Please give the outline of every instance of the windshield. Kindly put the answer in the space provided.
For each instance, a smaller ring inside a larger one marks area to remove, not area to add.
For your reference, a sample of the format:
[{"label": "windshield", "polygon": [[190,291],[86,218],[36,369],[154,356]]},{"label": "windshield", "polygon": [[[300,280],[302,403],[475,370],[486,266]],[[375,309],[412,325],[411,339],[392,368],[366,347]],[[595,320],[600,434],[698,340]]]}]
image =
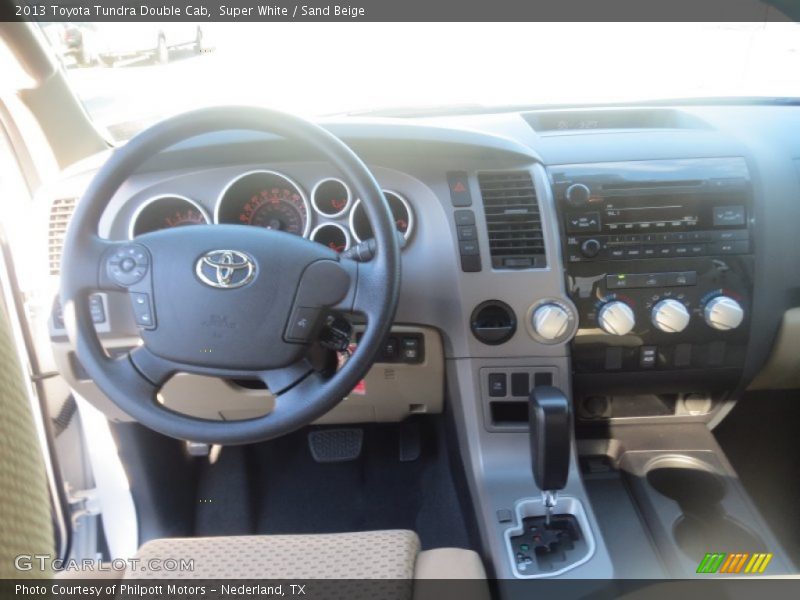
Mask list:
[{"label": "windshield", "polygon": [[160,118],[195,107],[224,104],[254,104],[284,110],[308,117],[338,113],[418,114],[478,106],[490,109],[511,105],[556,105],[627,102],[658,99],[741,97],[800,97],[800,26],[795,23],[583,23],[236,23],[170,24],[73,23],[44,25],[45,31],[65,63],[72,85],[93,119],[121,140]]}]

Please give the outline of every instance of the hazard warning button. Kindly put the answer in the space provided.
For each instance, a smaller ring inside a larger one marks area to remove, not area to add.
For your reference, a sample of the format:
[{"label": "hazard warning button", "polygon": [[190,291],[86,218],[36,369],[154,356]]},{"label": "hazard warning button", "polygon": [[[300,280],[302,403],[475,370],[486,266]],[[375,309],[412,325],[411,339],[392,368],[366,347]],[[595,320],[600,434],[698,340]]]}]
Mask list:
[{"label": "hazard warning button", "polygon": [[464,207],[472,205],[472,200],[469,188],[468,174],[463,171],[449,171],[447,176],[451,200],[453,207]]}]

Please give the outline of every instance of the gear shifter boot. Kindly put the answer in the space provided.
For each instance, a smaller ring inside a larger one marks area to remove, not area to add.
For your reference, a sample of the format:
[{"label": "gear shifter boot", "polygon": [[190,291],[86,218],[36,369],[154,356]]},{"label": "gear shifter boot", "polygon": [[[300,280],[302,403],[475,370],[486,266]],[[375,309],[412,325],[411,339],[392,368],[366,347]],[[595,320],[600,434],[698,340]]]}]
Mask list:
[{"label": "gear shifter boot", "polygon": [[531,391],[529,399],[530,443],[534,480],[541,491],[557,491],[565,488],[569,470],[571,443],[570,429],[571,425],[570,408],[568,399],[560,389],[550,386],[538,386]]}]

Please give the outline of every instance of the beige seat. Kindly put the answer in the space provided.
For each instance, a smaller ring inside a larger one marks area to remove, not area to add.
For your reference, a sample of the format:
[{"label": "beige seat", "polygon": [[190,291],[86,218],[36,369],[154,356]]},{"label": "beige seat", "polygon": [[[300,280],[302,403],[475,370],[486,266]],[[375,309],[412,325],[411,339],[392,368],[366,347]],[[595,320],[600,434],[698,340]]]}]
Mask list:
[{"label": "beige seat", "polygon": [[[159,539],[145,544],[139,551],[137,568],[130,568],[125,574],[126,578],[206,578],[282,580],[326,579],[383,580],[392,591],[382,588],[379,596],[387,598],[436,597],[433,593],[420,593],[426,586],[410,581],[424,579],[486,579],[480,558],[475,552],[458,549],[440,549],[421,552],[419,539],[413,531],[390,530],[354,533],[311,535],[287,535]],[[24,377],[17,361],[6,315],[0,302],[0,414],[0,499],[3,509],[0,513],[0,578],[15,578],[47,575],[37,571],[16,571],[13,567],[15,556],[22,554],[53,554],[54,542],[44,463],[24,387]],[[488,597],[485,581],[469,587],[467,597]],[[68,577],[97,577],[97,571],[64,573]],[[181,570],[167,569],[173,565],[181,566],[182,559],[192,567]]]},{"label": "beige seat", "polygon": [[[350,533],[303,535],[280,535],[159,539],[147,543],[139,550],[140,569],[127,571],[126,578],[167,578],[286,579],[482,579],[486,577],[480,558],[474,551],[452,548],[420,551],[420,542],[415,532],[404,530],[387,530]],[[165,559],[192,561],[191,568],[182,571],[152,570],[147,565],[162,565]]]}]

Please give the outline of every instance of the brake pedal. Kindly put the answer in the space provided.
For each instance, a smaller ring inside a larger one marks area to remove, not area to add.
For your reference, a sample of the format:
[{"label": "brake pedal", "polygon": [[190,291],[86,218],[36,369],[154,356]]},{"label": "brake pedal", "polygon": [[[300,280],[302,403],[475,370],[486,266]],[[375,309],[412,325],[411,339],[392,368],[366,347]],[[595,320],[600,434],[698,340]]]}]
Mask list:
[{"label": "brake pedal", "polygon": [[309,449],[315,461],[320,463],[341,462],[355,460],[360,456],[363,445],[363,430],[359,428],[342,428],[340,429],[328,429],[313,431],[308,434]]}]

